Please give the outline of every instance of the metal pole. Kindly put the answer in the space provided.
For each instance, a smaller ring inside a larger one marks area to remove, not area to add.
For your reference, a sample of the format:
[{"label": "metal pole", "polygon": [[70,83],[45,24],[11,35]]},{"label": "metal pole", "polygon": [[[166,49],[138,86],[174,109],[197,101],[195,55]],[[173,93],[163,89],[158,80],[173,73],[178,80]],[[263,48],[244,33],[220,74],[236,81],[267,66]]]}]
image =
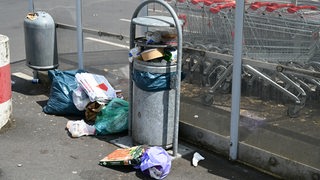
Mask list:
[{"label": "metal pole", "polygon": [[178,58],[177,64],[176,83],[176,87],[175,106],[174,132],[173,139],[173,155],[175,158],[178,154],[178,140],[179,122],[180,116],[179,118],[180,110],[180,91],[181,81],[182,61],[182,37],[183,39],[182,32],[182,28],[180,24],[180,22],[174,10],[173,10],[169,4],[167,8],[173,17],[176,25],[176,27],[178,34],[178,49],[177,60]]},{"label": "metal pole", "polygon": [[229,157],[232,161],[237,159],[238,149],[238,131],[240,112],[240,104],[241,90],[241,86],[242,52],[243,29],[244,7],[244,1],[242,0],[237,0],[236,2],[235,25],[235,31],[234,48],[233,65],[232,88],[232,97],[231,114],[230,137],[230,146]]},{"label": "metal pole", "polygon": [[76,11],[77,35],[77,41],[78,59],[78,68],[80,69],[84,69],[83,62],[83,39],[82,22],[82,0],[76,0]]},{"label": "metal pole", "polygon": [[[140,12],[140,16],[148,16],[148,4],[142,8]],[[144,36],[146,34],[144,33],[148,31],[148,27],[146,26],[141,26],[139,27],[140,29],[140,34],[141,32],[140,36]],[[146,0],[141,0],[141,2],[148,1]]]},{"label": "metal pole", "polygon": [[[37,70],[33,70],[33,76],[32,83],[38,83],[39,81],[38,75],[38,71]],[[28,13],[32,13],[30,12],[34,13],[34,4],[33,0],[29,0],[28,11]]]},{"label": "metal pole", "polygon": [[29,0],[29,4],[28,9],[29,12],[34,12],[34,4],[33,0]]}]

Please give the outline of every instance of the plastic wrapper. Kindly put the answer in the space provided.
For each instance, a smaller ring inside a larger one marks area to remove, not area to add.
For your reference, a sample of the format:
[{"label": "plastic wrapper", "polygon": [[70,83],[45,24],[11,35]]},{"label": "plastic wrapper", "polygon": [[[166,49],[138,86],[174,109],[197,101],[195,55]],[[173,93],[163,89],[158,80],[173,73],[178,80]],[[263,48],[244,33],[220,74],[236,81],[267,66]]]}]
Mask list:
[{"label": "plastic wrapper", "polygon": [[136,47],[131,49],[130,48],[128,56],[130,64],[131,62],[132,64],[133,59],[138,57],[139,55],[140,57],[141,47]]}]

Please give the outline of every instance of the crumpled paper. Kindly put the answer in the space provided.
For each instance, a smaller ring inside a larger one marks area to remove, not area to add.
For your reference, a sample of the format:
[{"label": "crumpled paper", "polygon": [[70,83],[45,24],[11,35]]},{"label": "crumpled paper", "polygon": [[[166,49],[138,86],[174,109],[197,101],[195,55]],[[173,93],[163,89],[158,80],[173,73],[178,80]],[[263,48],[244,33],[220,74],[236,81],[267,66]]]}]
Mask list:
[{"label": "crumpled paper", "polygon": [[163,179],[169,174],[171,167],[171,161],[172,159],[170,155],[161,147],[149,147],[143,155],[141,159],[141,163],[139,167],[141,170],[143,172],[150,175],[150,177],[157,179]]},{"label": "crumpled paper", "polygon": [[198,166],[198,162],[201,160],[202,160],[206,159],[197,152],[195,152],[193,156],[192,162],[193,166],[196,166],[194,167]]}]

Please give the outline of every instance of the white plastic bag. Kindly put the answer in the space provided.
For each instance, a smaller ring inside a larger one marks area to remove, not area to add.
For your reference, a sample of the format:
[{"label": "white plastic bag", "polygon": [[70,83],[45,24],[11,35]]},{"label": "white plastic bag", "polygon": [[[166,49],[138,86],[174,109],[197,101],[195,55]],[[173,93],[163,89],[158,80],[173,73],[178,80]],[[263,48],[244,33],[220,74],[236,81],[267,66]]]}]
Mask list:
[{"label": "white plastic bag", "polygon": [[85,110],[85,108],[90,101],[89,97],[88,96],[81,86],[77,86],[79,87],[75,89],[72,94],[73,102],[77,109],[81,111]]},{"label": "white plastic bag", "polygon": [[79,84],[84,90],[89,97],[90,101],[92,102],[97,101],[102,103],[106,103],[107,101],[111,100],[116,97],[116,93],[114,89],[105,77],[101,75],[88,73],[77,73],[75,76],[77,81]]}]

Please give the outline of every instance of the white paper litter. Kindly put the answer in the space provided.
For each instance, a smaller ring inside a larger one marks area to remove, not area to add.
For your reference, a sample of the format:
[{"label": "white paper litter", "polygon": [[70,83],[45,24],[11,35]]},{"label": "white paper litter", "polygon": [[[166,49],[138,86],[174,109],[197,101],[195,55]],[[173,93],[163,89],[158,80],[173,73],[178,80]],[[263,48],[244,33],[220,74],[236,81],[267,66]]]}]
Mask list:
[{"label": "white paper litter", "polygon": [[206,159],[197,152],[195,152],[193,156],[192,162],[193,166],[196,166],[194,167],[198,166],[198,162],[201,160],[202,160]]}]

